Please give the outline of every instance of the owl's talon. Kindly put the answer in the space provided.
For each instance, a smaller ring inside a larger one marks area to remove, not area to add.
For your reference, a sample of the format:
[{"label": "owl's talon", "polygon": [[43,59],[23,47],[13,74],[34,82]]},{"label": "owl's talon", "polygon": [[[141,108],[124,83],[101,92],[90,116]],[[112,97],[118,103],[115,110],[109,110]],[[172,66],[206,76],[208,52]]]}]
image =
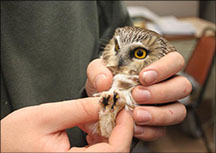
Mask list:
[{"label": "owl's talon", "polygon": [[115,104],[119,97],[119,94],[116,92],[114,92],[114,103],[115,101]]},{"label": "owl's talon", "polygon": [[104,106],[104,112],[105,110],[107,105],[109,105],[109,100],[111,96],[109,94],[107,97],[103,97],[102,103]]},{"label": "owl's talon", "polygon": [[111,132],[115,125],[116,117],[119,111],[123,109],[125,105],[125,99],[121,94],[119,91],[113,91],[109,92],[104,92],[101,96],[100,103],[101,101],[101,110],[99,114],[99,121],[98,128],[99,134],[103,136],[108,137],[110,136]]},{"label": "owl's talon", "polygon": [[117,101],[119,97],[119,96],[117,92],[114,92],[113,101],[113,103],[111,107],[111,111],[115,110],[114,109],[114,105],[115,106]]}]

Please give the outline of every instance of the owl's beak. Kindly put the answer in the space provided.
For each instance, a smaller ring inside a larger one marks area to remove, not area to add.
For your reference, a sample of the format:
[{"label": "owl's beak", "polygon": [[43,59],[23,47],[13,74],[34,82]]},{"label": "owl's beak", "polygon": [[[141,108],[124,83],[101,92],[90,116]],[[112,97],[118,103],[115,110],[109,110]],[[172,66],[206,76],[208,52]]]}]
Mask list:
[{"label": "owl's beak", "polygon": [[123,67],[124,61],[122,57],[121,56],[118,63],[118,67],[119,69],[122,65]]}]

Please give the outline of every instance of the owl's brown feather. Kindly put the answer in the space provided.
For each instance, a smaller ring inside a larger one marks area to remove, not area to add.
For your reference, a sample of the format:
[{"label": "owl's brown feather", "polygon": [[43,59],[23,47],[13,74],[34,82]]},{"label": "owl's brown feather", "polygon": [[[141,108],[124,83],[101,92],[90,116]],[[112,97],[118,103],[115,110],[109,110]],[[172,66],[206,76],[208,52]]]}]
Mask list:
[{"label": "owl's brown feather", "polygon": [[[105,137],[109,137],[113,128],[114,128],[116,116],[121,109],[125,108],[129,110],[134,108],[136,104],[131,94],[132,89],[136,86],[140,84],[138,77],[140,71],[145,67],[154,62],[158,60],[170,52],[176,51],[175,47],[168,42],[165,38],[155,32],[145,29],[136,27],[132,27],[126,26],[127,27],[117,28],[113,37],[110,41],[106,46],[101,56],[105,64],[112,72],[114,76],[112,87],[108,91],[97,94],[101,96],[100,100],[101,108],[99,114],[99,121],[97,125],[98,131],[99,134]],[[140,47],[142,51],[144,50],[145,52],[138,52],[135,57],[135,53],[138,48],[138,51]],[[146,57],[142,56],[145,55],[146,52]],[[138,58],[142,57],[142,59]]]},{"label": "owl's brown feather", "polygon": [[[164,56],[165,55],[170,52],[176,51],[175,47],[172,45],[164,38],[160,35],[155,32],[145,29],[136,27],[132,27],[126,26],[127,27],[117,28],[113,37],[108,44],[107,44],[101,57],[104,61],[106,64],[108,68],[110,68],[114,75],[115,74],[119,73],[132,74],[137,74],[145,67]],[[141,60],[129,59],[129,57],[124,55],[124,59],[126,62],[126,64],[119,68],[117,67],[117,63],[119,59],[114,50],[115,45],[114,41],[117,36],[119,39],[119,46],[123,49],[119,51],[128,54],[127,50],[131,50],[138,47],[143,47],[150,51],[149,55],[143,60]]]}]

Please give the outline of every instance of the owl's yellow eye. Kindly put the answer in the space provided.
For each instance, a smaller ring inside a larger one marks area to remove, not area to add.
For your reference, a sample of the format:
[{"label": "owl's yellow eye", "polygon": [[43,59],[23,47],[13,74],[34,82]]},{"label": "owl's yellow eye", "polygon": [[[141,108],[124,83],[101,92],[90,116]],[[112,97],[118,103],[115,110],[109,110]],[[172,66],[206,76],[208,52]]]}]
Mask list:
[{"label": "owl's yellow eye", "polygon": [[146,50],[142,48],[139,48],[135,50],[134,53],[134,57],[138,59],[144,59],[147,55],[147,54]]},{"label": "owl's yellow eye", "polygon": [[115,46],[115,51],[117,51],[118,53],[119,49],[119,45],[117,43]]},{"label": "owl's yellow eye", "polygon": [[118,52],[120,48],[119,47],[117,40],[116,38],[115,41],[115,51]]}]

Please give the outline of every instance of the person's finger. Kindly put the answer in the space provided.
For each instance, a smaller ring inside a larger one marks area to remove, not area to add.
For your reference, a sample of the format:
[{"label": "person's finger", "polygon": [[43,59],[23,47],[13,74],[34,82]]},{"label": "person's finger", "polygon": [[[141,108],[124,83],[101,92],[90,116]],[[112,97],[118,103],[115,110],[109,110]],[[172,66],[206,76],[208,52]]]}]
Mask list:
[{"label": "person's finger", "polygon": [[191,84],[185,77],[181,76],[176,76],[172,78],[163,82],[162,82],[145,87],[147,86],[144,86],[140,85],[133,89],[132,94],[135,101],[140,104],[152,104],[168,102],[175,101],[181,98],[183,98],[187,96],[191,91],[192,90],[192,86]]},{"label": "person's finger", "polygon": [[88,95],[90,96],[95,93],[97,92],[101,92],[102,91],[107,90],[111,87],[112,81],[113,76],[112,75],[111,71],[106,67],[101,59],[97,59],[93,61],[88,65],[87,72],[87,78],[88,76],[86,83],[86,90]]},{"label": "person's finger", "polygon": [[137,125],[158,126],[164,126],[173,125],[179,123],[184,120],[184,119],[186,115],[186,109],[184,105],[178,102],[174,103],[173,103],[162,106],[138,106],[134,109],[133,113],[133,117]]},{"label": "person's finger", "polygon": [[117,117],[116,124],[107,143],[106,142],[98,143],[88,147],[80,147],[82,148],[75,147],[71,148],[71,150],[69,151],[78,152],[101,152],[129,152],[132,139],[133,135],[133,124],[134,126],[133,120],[130,114],[126,110],[122,110]]},{"label": "person's finger", "polygon": [[165,127],[153,126],[142,126],[136,125],[134,129],[134,137],[135,137],[143,141],[152,141],[157,139],[165,135],[166,131],[166,128]]},{"label": "person's finger", "polygon": [[151,64],[142,70],[139,74],[139,79],[142,85],[148,85],[156,83],[166,79],[180,71],[183,68],[184,64],[184,59],[182,55],[180,53],[176,52],[172,52],[163,57],[159,60]]},{"label": "person's finger", "polygon": [[123,152],[125,151],[129,151],[131,142],[132,141],[133,133],[134,123],[132,118],[130,114],[130,113],[125,110],[122,110],[117,117],[116,124],[116,125],[113,130],[109,139],[109,144],[115,148],[115,147],[120,149],[119,151]]},{"label": "person's finger", "polygon": [[41,126],[46,127],[49,129],[52,129],[51,132],[62,130],[76,126],[80,125],[80,124],[96,122],[98,120],[98,116],[99,106],[98,98],[86,98],[82,99],[72,100],[66,101],[53,103],[43,104],[38,106],[39,111],[38,115]]}]

